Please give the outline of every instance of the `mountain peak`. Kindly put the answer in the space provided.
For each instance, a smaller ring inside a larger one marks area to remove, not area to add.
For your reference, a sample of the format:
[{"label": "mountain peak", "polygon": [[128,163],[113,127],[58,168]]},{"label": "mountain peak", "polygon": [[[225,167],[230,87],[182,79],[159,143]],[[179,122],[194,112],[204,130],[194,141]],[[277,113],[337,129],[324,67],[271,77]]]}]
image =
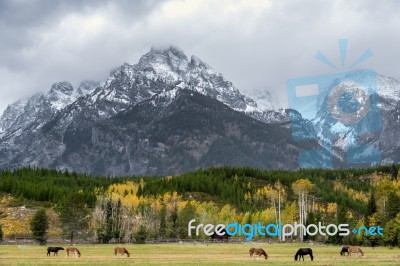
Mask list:
[{"label": "mountain peak", "polygon": [[150,51],[141,57],[137,65],[136,66],[138,71],[146,71],[151,70],[159,77],[169,80],[175,81],[180,79],[181,74],[187,72],[189,63],[188,59],[181,49],[172,46],[165,48],[158,48],[152,47]]},{"label": "mountain peak", "polygon": [[53,84],[51,88],[50,93],[60,92],[64,94],[69,96],[72,95],[73,91],[74,90],[72,84],[66,81],[61,81],[63,82],[57,82]]},{"label": "mountain peak", "polygon": [[152,46],[150,52],[148,53],[155,54],[162,54],[167,55],[169,54],[179,58],[183,60],[187,60],[187,58],[182,49],[179,48],[171,45],[172,46],[162,47],[158,47]]},{"label": "mountain peak", "polygon": [[86,80],[85,80],[80,83],[80,84],[77,91],[79,95],[84,95],[89,93],[95,89],[100,83],[98,81]]}]

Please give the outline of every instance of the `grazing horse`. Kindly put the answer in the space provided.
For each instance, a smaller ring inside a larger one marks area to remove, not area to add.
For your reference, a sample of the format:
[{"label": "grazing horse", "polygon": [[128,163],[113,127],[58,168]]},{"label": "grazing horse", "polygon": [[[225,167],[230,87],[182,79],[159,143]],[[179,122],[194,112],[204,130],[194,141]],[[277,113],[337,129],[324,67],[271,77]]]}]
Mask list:
[{"label": "grazing horse", "polygon": [[313,260],[313,256],[312,249],[310,248],[300,248],[297,252],[294,257],[294,258],[296,262],[299,258],[299,262],[302,257],[304,262],[304,255],[310,255],[311,259],[312,262]]},{"label": "grazing horse", "polygon": [[356,253],[356,257],[358,256],[358,252],[359,254],[360,252],[362,257],[364,254],[360,247],[356,246],[351,246],[348,248],[348,252],[351,257],[351,253]]},{"label": "grazing horse", "polygon": [[58,251],[60,250],[64,250],[64,248],[60,247],[48,247],[47,250],[47,256],[50,256],[51,252],[55,253],[53,255],[53,256],[56,255],[58,256]]},{"label": "grazing horse", "polygon": [[215,231],[210,237],[213,243],[214,242],[228,242],[229,240],[230,235],[227,234],[225,229],[223,229],[220,234],[217,234]]},{"label": "grazing horse", "polygon": [[117,247],[114,249],[114,253],[115,255],[120,254],[123,256],[125,254],[127,254],[127,257],[130,257],[130,253],[123,247]]},{"label": "grazing horse", "polygon": [[268,260],[268,254],[261,248],[253,248],[255,247],[251,248],[250,249],[249,251],[250,257],[254,259],[253,254],[260,256],[258,257],[264,256],[266,260],[267,258]]},{"label": "grazing horse", "polygon": [[348,252],[349,246],[345,246],[343,247],[342,248],[340,252],[340,255],[343,256],[344,256],[346,252],[349,256],[349,250]]},{"label": "grazing horse", "polygon": [[80,251],[76,248],[72,247],[70,247],[66,249],[67,255],[68,257],[70,253],[75,255],[75,257],[80,257],[81,255]]}]

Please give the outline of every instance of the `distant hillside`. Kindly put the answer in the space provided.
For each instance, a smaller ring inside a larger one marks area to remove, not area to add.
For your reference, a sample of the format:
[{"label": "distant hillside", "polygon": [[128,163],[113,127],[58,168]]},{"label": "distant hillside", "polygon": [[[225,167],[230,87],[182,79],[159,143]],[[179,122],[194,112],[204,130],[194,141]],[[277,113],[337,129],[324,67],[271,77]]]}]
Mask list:
[{"label": "distant hillside", "polygon": [[[132,241],[139,230],[146,230],[149,238],[187,238],[187,224],[193,218],[202,223],[230,223],[236,221],[240,223],[276,223],[280,220],[284,223],[299,222],[299,205],[304,204],[304,223],[317,223],[321,221],[328,223],[348,223],[354,226],[360,226],[364,223],[385,225],[393,220],[400,211],[400,190],[399,165],[392,165],[373,168],[340,170],[304,169],[296,171],[270,171],[247,168],[222,167],[203,169],[176,176],[140,178],[136,177],[103,178],[45,169],[24,168],[11,171],[3,171],[0,175],[0,192],[2,197],[0,209],[2,218],[0,222],[5,229],[7,239],[11,233],[23,236],[29,235],[28,221],[33,214],[34,209],[45,206],[52,218],[52,236],[65,237],[72,241],[76,238],[105,243],[112,241],[123,242]],[[376,241],[368,238],[356,237],[336,238],[317,236],[312,238],[320,241],[358,243]],[[380,243],[391,243],[390,241],[376,240]],[[11,219],[18,216],[23,218],[19,220]],[[10,228],[26,228],[18,231]]]}]

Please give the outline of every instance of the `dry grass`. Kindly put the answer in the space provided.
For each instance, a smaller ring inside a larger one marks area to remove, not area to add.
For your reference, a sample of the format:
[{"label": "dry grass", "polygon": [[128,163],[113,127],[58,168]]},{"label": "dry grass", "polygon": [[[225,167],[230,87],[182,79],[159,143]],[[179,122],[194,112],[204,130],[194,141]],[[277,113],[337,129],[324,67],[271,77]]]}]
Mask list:
[{"label": "dry grass", "polygon": [[[77,245],[83,256],[79,258],[67,257],[65,251],[60,251],[58,256],[46,257],[46,247],[38,246],[25,246],[7,245],[0,246],[0,265],[118,265],[233,265],[256,265],[268,263],[268,265],[337,265],[400,265],[400,249],[390,249],[383,247],[373,248],[363,246],[364,257],[341,257],[339,253],[340,247],[317,245],[311,245],[315,257],[312,263],[308,255],[303,263],[294,261],[294,255],[298,248],[309,246],[298,244],[268,244],[262,243],[224,244],[192,244],[187,243],[181,244],[175,244],[124,245],[131,254],[130,258],[113,255],[113,249],[118,245]],[[263,258],[251,260],[248,251],[251,246],[264,248],[269,255],[268,261]]]}]

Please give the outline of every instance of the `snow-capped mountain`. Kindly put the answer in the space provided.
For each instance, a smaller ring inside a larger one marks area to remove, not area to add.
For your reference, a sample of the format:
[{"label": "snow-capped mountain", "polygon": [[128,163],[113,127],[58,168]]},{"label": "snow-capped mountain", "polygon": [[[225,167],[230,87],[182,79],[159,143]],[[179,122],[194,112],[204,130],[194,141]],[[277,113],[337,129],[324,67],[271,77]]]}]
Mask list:
[{"label": "snow-capped mountain", "polygon": [[49,92],[45,93],[38,93],[28,98],[20,100],[8,106],[0,118],[0,136],[6,133],[12,133],[25,128],[29,125],[31,125],[36,122],[38,126],[49,120],[54,114],[73,102],[78,98],[92,92],[94,88],[99,84],[93,81],[86,81],[82,82],[77,90],[74,90],[73,86],[68,82],[64,81],[53,84]]},{"label": "snow-capped mountain", "polygon": [[[36,95],[25,101],[18,102],[10,106],[2,116],[2,126],[5,130],[0,139],[0,168],[11,168],[25,165],[49,167],[101,174],[119,175],[132,174],[170,174],[206,166],[226,164],[231,165],[246,165],[264,168],[297,168],[297,154],[303,149],[317,143],[296,143],[292,141],[290,125],[300,128],[304,134],[315,134],[314,129],[294,110],[264,110],[258,107],[256,102],[243,94],[229,81],[199,58],[192,56],[189,60],[181,50],[173,47],[163,49],[153,48],[134,65],[126,63],[111,72],[105,82],[98,84],[85,83],[75,90],[66,82],[55,84],[48,93]],[[297,113],[295,121],[288,121],[293,113]]]},{"label": "snow-capped mountain", "polygon": [[112,103],[109,109],[102,110],[101,117],[107,117],[127,108],[127,107],[148,99],[156,94],[162,93],[177,88],[193,90],[216,99],[232,108],[236,110],[245,112],[260,111],[254,101],[240,93],[238,89],[230,82],[224,79],[223,75],[219,73],[195,56],[191,57],[190,61],[182,51],[174,47],[170,47],[165,49],[160,49],[152,48],[150,52],[142,56],[137,64],[131,65],[126,63],[112,72],[107,81],[101,84],[94,94],[90,95],[87,100],[93,104],[98,104],[103,105],[105,102]]}]

